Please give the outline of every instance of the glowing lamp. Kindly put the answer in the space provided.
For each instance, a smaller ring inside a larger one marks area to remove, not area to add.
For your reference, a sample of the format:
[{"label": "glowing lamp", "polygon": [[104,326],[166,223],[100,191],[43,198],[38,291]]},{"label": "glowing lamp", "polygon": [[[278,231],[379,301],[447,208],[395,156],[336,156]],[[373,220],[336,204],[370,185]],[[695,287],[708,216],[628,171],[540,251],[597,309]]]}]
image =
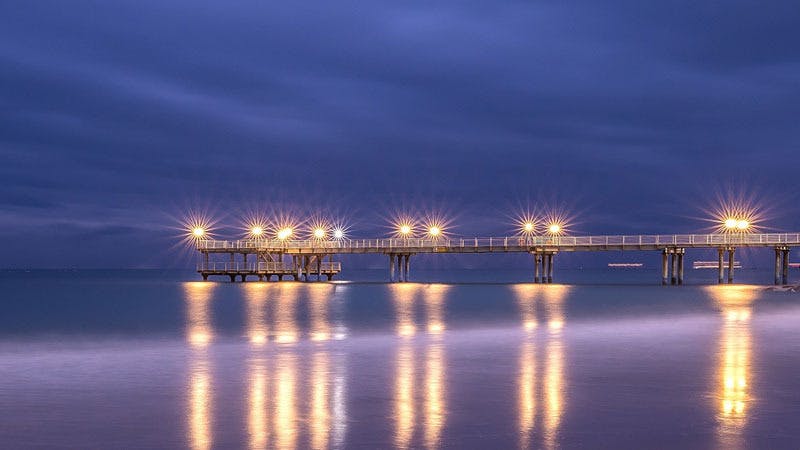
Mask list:
[{"label": "glowing lamp", "polygon": [[192,229],[192,235],[197,238],[199,238],[203,237],[206,233],[205,229],[201,227],[196,227]]},{"label": "glowing lamp", "polygon": [[253,226],[250,231],[251,235],[257,237],[261,236],[262,235],[264,231],[263,227],[259,226]]},{"label": "glowing lamp", "polygon": [[725,220],[724,224],[725,228],[730,229],[738,228],[737,227],[739,221],[733,218],[729,218]]},{"label": "glowing lamp", "polygon": [[411,229],[410,225],[404,224],[400,226],[399,230],[402,235],[407,235],[411,233]]},{"label": "glowing lamp", "polygon": [[323,239],[326,235],[326,231],[322,228],[316,228],[315,230],[314,228],[313,234],[316,239]]},{"label": "glowing lamp", "polygon": [[526,233],[530,233],[534,231],[535,227],[535,225],[531,222],[527,222],[523,224],[523,229]]},{"label": "glowing lamp", "polygon": [[441,230],[439,227],[435,226],[431,226],[428,231],[429,235],[435,237],[439,236],[441,234]]},{"label": "glowing lamp", "polygon": [[337,229],[333,231],[333,235],[335,239],[341,239],[344,237],[344,233],[343,230],[339,229]]},{"label": "glowing lamp", "polygon": [[548,228],[548,232],[552,234],[558,234],[560,231],[561,233],[562,228],[559,224],[550,224]]},{"label": "glowing lamp", "polygon": [[288,238],[292,235],[292,231],[293,232],[291,228],[285,228],[278,231],[277,236],[279,240],[284,240]]},{"label": "glowing lamp", "polygon": [[745,220],[738,220],[736,224],[736,228],[740,230],[744,230],[748,229],[750,225],[749,221]]}]

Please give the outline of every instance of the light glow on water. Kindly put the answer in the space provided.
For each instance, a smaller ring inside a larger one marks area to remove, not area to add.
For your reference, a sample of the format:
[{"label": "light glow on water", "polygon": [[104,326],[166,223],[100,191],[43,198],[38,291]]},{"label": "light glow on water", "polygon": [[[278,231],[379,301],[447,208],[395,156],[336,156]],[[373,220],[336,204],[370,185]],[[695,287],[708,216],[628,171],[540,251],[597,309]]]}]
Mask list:
[{"label": "light glow on water", "polygon": [[275,436],[276,434],[275,448],[282,449],[293,449],[297,447],[298,424],[296,390],[297,365],[296,356],[288,350],[279,352],[275,361],[276,367],[276,382],[274,395],[275,403],[273,411]]},{"label": "light glow on water", "polygon": [[264,283],[246,283],[244,286],[244,293],[246,305],[246,331],[250,344],[255,347],[262,347],[267,344],[268,338],[268,329],[266,317],[267,295],[271,286]]},{"label": "light glow on water", "polygon": [[[536,419],[541,413],[542,421],[542,447],[547,448],[559,448],[558,433],[563,414],[567,388],[565,379],[563,331],[565,324],[564,301],[570,290],[569,286],[544,284],[524,284],[513,286],[513,290],[525,334],[522,339],[518,361],[517,400],[520,449],[540,445],[530,442],[536,434]],[[539,378],[537,372],[538,347],[536,342],[542,342],[544,355],[543,377]],[[544,331],[544,336],[536,333],[538,328],[537,311],[540,308],[544,310],[547,327]],[[541,382],[541,404],[539,400],[539,382]],[[537,411],[541,407],[541,412]]]},{"label": "light glow on water", "polygon": [[750,286],[742,286],[720,285],[706,288],[719,306],[723,322],[720,334],[720,342],[717,392],[718,402],[718,418],[719,426],[718,433],[720,442],[724,447],[731,448],[743,447],[744,443],[742,434],[748,420],[748,404],[752,401],[749,389],[751,374],[752,335],[750,322],[752,311],[752,304],[757,295],[757,288]]},{"label": "light glow on water", "polygon": [[296,319],[296,311],[299,291],[302,285],[298,283],[279,283],[277,286],[278,290],[274,313],[275,317],[275,339],[278,344],[292,344],[297,342],[299,338],[299,331]]},{"label": "light glow on water", "polygon": [[255,357],[250,360],[248,411],[248,422],[249,446],[251,450],[259,450],[267,448],[270,430],[268,417],[267,406],[268,391],[267,390],[268,383],[266,366],[266,362],[263,358]]},{"label": "light glow on water", "polygon": [[412,337],[416,332],[416,327],[414,319],[414,301],[421,285],[410,283],[398,283],[389,286],[394,304],[396,317],[396,331],[399,337]]},{"label": "light glow on water", "polygon": [[325,283],[327,284],[313,284],[308,287],[311,324],[310,337],[311,341],[320,342],[330,340],[332,337],[331,325],[329,319],[329,308],[330,304],[334,299],[334,292],[337,286]]},{"label": "light glow on water", "polygon": [[415,366],[414,362],[415,354],[412,342],[405,340],[400,343],[395,357],[394,392],[394,413],[395,423],[394,444],[397,449],[408,449],[413,435],[416,419],[414,392]]},{"label": "light glow on water", "polygon": [[330,356],[327,351],[323,350],[313,352],[311,359],[311,381],[310,385],[312,398],[310,402],[311,409],[310,420],[311,448],[317,450],[326,449],[329,445],[329,435],[331,427],[330,400]]},{"label": "light glow on water", "polygon": [[187,282],[183,284],[187,309],[187,339],[193,347],[205,347],[210,343],[213,337],[213,333],[210,316],[210,304],[215,285],[213,283],[199,282]]}]

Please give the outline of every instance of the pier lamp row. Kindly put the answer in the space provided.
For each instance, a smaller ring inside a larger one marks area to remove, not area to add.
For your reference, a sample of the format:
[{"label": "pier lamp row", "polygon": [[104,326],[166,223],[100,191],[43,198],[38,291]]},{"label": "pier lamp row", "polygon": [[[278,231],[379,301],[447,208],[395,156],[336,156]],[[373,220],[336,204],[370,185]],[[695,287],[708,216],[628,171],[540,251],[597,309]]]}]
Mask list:
[{"label": "pier lamp row", "polygon": [[[345,238],[345,230],[341,227],[336,227],[332,229],[329,225],[317,224],[310,227],[309,234],[312,239],[324,240],[330,237],[337,240]],[[747,218],[729,216],[722,221],[722,229],[727,232],[744,232],[750,230],[753,222]],[[409,238],[417,235],[415,222],[407,219],[395,221],[395,236],[403,238]],[[446,230],[445,226],[437,222],[428,222],[421,227],[429,238],[437,238],[443,236]],[[524,235],[535,235],[539,228],[539,223],[532,219],[519,220],[520,233]],[[290,225],[276,227],[274,235],[278,240],[286,240],[292,238],[295,234],[295,227]],[[195,239],[205,239],[209,233],[208,227],[203,225],[190,226],[189,233]],[[557,235],[564,233],[564,225],[556,221],[552,221],[543,226],[546,234]],[[258,239],[266,237],[267,231],[266,225],[254,224],[249,227],[249,235],[253,238]]]}]

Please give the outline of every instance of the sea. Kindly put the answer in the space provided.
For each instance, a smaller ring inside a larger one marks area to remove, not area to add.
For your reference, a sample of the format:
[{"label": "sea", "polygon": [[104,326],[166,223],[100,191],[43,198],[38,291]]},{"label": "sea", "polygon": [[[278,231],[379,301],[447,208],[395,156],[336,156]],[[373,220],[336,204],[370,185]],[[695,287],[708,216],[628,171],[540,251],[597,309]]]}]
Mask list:
[{"label": "sea", "polygon": [[0,449],[25,449],[478,449],[798,449],[800,438],[800,292],[771,288],[771,271],[738,270],[736,284],[716,285],[716,271],[691,271],[684,286],[661,286],[658,270],[635,269],[559,270],[554,284],[533,284],[527,271],[413,271],[409,283],[386,283],[384,271],[350,271],[333,282],[204,282],[191,270],[100,270],[0,271]]}]

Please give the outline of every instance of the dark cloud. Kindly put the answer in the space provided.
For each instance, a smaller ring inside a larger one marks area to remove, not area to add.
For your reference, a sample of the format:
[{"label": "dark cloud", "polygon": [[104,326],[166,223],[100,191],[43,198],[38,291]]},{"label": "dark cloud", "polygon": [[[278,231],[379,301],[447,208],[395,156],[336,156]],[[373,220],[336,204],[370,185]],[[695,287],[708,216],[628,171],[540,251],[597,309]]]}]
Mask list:
[{"label": "dark cloud", "polygon": [[[731,183],[762,191],[764,201],[780,200],[786,207],[771,220],[778,229],[800,228],[792,183],[797,174],[800,56],[800,10],[794,2],[642,2],[621,0],[605,2],[314,2],[68,2],[39,1],[0,6],[0,172],[5,187],[0,195],[0,244],[8,245],[42,231],[65,237],[31,248],[19,264],[36,265],[46,253],[53,265],[120,265],[110,251],[132,251],[128,266],[168,264],[169,254],[150,257],[139,243],[159,234],[166,216],[179,216],[186,205],[201,204],[231,218],[253,208],[331,209],[357,215],[362,234],[381,232],[381,220],[403,204],[448,205],[464,234],[507,231],[507,217],[520,203],[567,204],[582,213],[580,228],[584,233],[693,231],[705,225],[696,219],[715,200],[714,189]],[[67,239],[93,241],[90,252],[64,243]],[[128,232],[137,239],[117,239]]]}]

